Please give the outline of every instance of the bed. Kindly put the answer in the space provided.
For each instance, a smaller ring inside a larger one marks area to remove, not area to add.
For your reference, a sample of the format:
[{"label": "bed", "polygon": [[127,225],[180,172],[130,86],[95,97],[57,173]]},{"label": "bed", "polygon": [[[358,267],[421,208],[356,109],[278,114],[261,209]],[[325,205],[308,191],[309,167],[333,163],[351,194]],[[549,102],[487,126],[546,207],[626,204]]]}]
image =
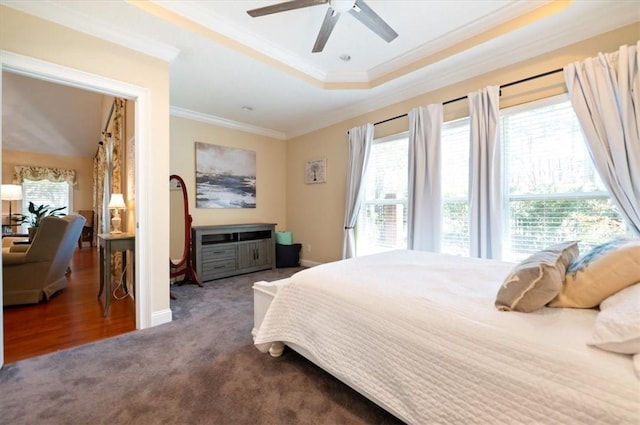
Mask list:
[{"label": "bed", "polygon": [[635,424],[640,422],[640,381],[635,375],[631,356],[609,352],[587,345],[598,311],[594,309],[543,308],[531,313],[497,311],[494,305],[498,288],[513,267],[513,263],[411,251],[394,251],[330,263],[304,270],[287,279],[271,283],[257,282],[254,286],[254,342],[261,351],[279,355],[284,343],[402,420],[410,424],[455,423]]}]

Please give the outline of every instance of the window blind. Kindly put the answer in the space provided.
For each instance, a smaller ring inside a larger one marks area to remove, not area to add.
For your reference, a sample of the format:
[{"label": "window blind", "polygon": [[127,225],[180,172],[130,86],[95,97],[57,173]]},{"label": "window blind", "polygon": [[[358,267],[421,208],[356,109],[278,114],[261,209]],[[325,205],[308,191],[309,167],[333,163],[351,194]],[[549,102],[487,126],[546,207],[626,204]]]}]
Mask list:
[{"label": "window blind", "polygon": [[441,158],[442,164],[443,224],[443,239],[441,245],[441,252],[458,255],[469,256],[469,211],[468,207],[469,165],[469,118],[448,122],[443,125],[442,132]]},{"label": "window blind", "polygon": [[555,243],[568,240],[580,240],[580,248],[582,252],[599,243],[626,232],[626,226],[602,183],[590,157],[579,123],[569,101],[564,96],[501,111],[501,139],[504,147],[503,154],[508,220],[505,258],[517,260]]},{"label": "window blind", "polygon": [[37,206],[44,204],[53,208],[62,207],[66,209],[59,211],[63,214],[69,214],[70,208],[70,188],[68,182],[52,182],[48,180],[41,180],[35,181],[25,179],[22,184],[23,190],[22,213],[28,215],[28,210],[29,202],[33,202]]},{"label": "window blind", "polygon": [[408,138],[405,134],[389,139],[383,139],[375,142],[372,146],[367,173],[364,179],[364,199],[359,216],[356,230],[357,240],[357,254],[361,255],[393,249],[402,249],[407,247],[407,228],[408,182]]}]

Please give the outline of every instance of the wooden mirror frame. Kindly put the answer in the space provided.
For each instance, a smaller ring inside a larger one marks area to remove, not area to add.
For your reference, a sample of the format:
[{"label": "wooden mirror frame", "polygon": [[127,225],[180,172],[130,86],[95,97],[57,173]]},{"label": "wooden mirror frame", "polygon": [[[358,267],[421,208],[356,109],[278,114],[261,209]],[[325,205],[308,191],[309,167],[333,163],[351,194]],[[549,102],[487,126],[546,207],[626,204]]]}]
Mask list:
[{"label": "wooden mirror frame", "polygon": [[193,260],[191,251],[192,247],[191,240],[191,228],[192,218],[189,212],[188,198],[186,186],[184,180],[178,175],[172,174],[170,177],[170,182],[175,179],[178,183],[183,194],[184,227],[184,244],[182,257],[176,264],[170,259],[170,278],[174,278],[185,275],[184,279],[177,283],[180,285],[191,281],[201,287],[203,286],[193,267]]}]

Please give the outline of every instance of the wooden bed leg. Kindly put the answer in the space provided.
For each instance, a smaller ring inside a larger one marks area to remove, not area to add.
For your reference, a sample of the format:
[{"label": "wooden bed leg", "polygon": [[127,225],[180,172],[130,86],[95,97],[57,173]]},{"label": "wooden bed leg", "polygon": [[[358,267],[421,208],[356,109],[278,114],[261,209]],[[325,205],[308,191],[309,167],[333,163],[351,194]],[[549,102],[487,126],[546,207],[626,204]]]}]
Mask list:
[{"label": "wooden bed leg", "polygon": [[281,356],[284,350],[284,344],[281,342],[274,342],[269,349],[269,354],[273,357],[277,357]]}]

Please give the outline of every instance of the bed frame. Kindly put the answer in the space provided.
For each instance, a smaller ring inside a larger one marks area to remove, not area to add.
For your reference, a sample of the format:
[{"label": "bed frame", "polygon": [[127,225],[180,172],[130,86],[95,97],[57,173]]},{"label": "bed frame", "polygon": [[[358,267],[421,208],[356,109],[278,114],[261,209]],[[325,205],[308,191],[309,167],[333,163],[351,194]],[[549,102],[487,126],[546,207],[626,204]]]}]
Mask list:
[{"label": "bed frame", "polygon": [[[260,281],[253,284],[254,302],[254,325],[251,333],[254,340],[270,305],[277,292],[279,285],[284,284],[290,279],[286,278],[272,282]],[[284,344],[280,343],[273,343],[269,350],[269,354],[273,357],[279,357],[284,352]]]},{"label": "bed frame", "polygon": [[[254,324],[251,333],[254,340],[263,321],[267,311],[277,292],[279,287],[289,281],[289,277],[288,278],[270,282],[263,281],[255,282],[252,287],[254,294]],[[395,416],[405,421],[405,419],[386,404],[370,394],[365,389],[355,387],[349,383],[340,380],[346,385],[358,392],[371,401],[389,412]],[[322,368],[312,354],[298,345],[287,343],[286,345],[299,354],[306,358],[306,359]],[[281,342],[273,342],[268,351],[272,357],[279,357],[284,353],[285,344]]]}]

